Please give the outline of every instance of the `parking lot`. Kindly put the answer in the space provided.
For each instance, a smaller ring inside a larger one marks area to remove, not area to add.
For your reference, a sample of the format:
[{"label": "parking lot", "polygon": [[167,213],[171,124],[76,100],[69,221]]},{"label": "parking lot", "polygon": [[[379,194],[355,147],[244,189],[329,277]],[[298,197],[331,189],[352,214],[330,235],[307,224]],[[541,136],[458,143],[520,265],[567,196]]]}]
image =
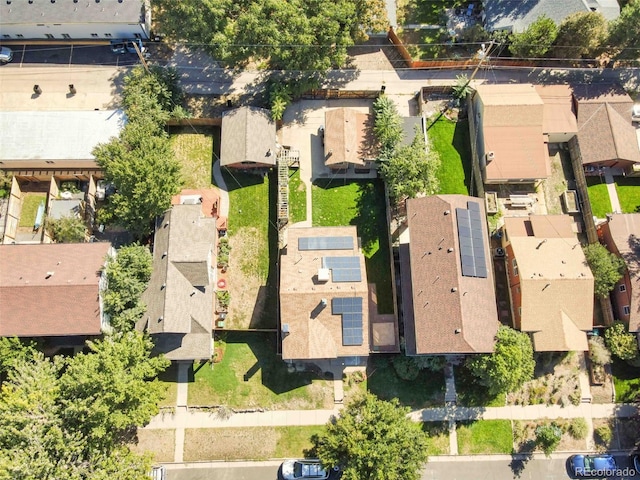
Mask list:
[{"label": "parking lot", "polygon": [[15,68],[28,65],[53,65],[57,66],[70,65],[85,65],[119,67],[117,66],[130,66],[139,63],[138,55],[129,53],[119,54],[114,54],[109,45],[6,45],[14,51],[13,61],[1,68]]}]

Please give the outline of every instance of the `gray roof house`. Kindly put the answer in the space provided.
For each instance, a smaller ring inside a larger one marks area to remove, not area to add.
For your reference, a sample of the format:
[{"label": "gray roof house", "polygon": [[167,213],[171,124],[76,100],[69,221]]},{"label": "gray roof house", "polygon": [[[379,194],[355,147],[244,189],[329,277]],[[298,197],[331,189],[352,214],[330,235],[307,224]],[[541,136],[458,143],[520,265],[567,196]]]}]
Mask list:
[{"label": "gray roof house", "polygon": [[215,248],[217,231],[215,218],[203,216],[200,203],[175,205],[158,220],[154,239],[153,272],[147,289],[141,297],[148,309],[136,327],[139,331],[149,331],[155,343],[155,351],[162,353],[171,360],[208,360],[212,354],[212,332],[214,301]]},{"label": "gray roof house", "polygon": [[222,116],[220,162],[221,166],[240,168],[250,168],[271,167],[276,165],[277,150],[276,131],[276,126],[268,110],[244,106],[227,112]]},{"label": "gray roof house", "polygon": [[38,0],[32,1],[14,0],[12,1],[3,1],[0,7],[0,35],[3,40],[44,39],[70,40],[78,39],[93,40],[115,38],[135,38],[148,39],[151,25],[151,12],[149,0],[108,0],[100,2],[99,0],[59,0]]},{"label": "gray roof house", "polygon": [[560,24],[565,18],[574,13],[595,11],[599,12],[608,20],[612,20],[618,17],[620,13],[620,8],[616,0],[489,0],[483,0],[485,28],[489,31],[504,30],[516,33],[524,31],[541,16],[545,15],[553,20],[556,24]]}]

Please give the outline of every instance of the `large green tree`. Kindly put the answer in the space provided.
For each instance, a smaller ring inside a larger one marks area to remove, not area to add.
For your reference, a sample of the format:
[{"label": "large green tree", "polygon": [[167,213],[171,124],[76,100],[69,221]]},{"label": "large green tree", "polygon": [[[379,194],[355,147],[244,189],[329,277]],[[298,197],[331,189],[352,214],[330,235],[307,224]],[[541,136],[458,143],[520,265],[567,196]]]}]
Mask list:
[{"label": "large green tree", "polygon": [[637,339],[635,334],[627,332],[627,328],[623,322],[617,321],[605,331],[605,341],[611,353],[615,355],[622,360],[629,361],[637,359],[640,354],[638,347]]},{"label": "large green tree", "polygon": [[440,164],[440,158],[433,149],[427,149],[423,134],[418,132],[410,145],[397,148],[389,158],[380,160],[379,172],[386,183],[391,197],[396,201],[401,201],[406,198],[413,198],[422,193],[429,195],[437,193],[439,189],[437,174]]},{"label": "large green tree", "polygon": [[120,335],[108,336],[97,342],[87,342],[90,352],[80,354],[62,361],[63,372],[59,379],[61,416],[66,424],[89,440],[86,445],[94,450],[101,451],[117,444],[133,427],[147,423],[158,411],[158,404],[164,395],[164,387],[154,379],[171,363],[163,357],[149,357],[153,344],[150,339],[136,331],[131,331]]},{"label": "large green tree", "polygon": [[366,37],[367,32],[384,30],[388,26],[383,0],[218,0],[214,1],[190,0],[159,0],[154,3],[157,9],[156,17],[161,31],[172,38],[207,45],[213,56],[227,66],[242,66],[251,61],[263,61],[272,69],[308,71],[325,71],[334,66],[343,66],[347,57],[347,47]]},{"label": "large green tree", "polygon": [[395,102],[389,97],[385,95],[381,95],[373,102],[374,118],[373,132],[380,145],[381,150],[380,155],[381,159],[389,159],[394,153],[396,148],[403,138],[402,120],[397,110]]},{"label": "large green tree", "polygon": [[103,296],[104,300],[104,311],[110,318],[111,325],[116,331],[123,332],[131,329],[144,312],[145,306],[140,302],[140,297],[146,288],[151,276],[152,268],[152,257],[149,249],[145,246],[135,244],[120,248],[115,257],[108,260],[106,271],[107,281],[107,289]]},{"label": "large green tree", "polygon": [[619,17],[610,24],[608,43],[611,50],[618,58],[629,59],[637,59],[639,55],[640,41],[640,0],[630,0],[622,9]]},{"label": "large green tree", "polygon": [[478,379],[480,383],[486,387],[491,395],[495,395],[515,390],[519,388],[527,381],[533,378],[535,363],[532,344],[528,335],[505,326],[501,326],[496,335],[496,345],[493,353],[489,355],[480,355],[469,357],[466,364],[470,370]]},{"label": "large green tree", "polygon": [[511,44],[509,47],[510,52],[515,56],[521,58],[537,58],[544,57],[553,44],[556,38],[558,28],[553,20],[543,14],[523,32],[510,35]]},{"label": "large green tree", "polygon": [[327,424],[324,432],[312,437],[314,452],[325,466],[340,466],[343,470],[342,480],[417,480],[420,476],[420,470],[426,459],[427,436],[422,431],[419,423],[411,421],[407,416],[409,409],[401,406],[398,400],[384,401],[371,394],[365,394],[349,403],[336,420]]},{"label": "large green tree", "polygon": [[554,56],[558,58],[578,59],[583,58],[594,58],[602,52],[607,35],[607,30],[608,26],[607,21],[601,13],[597,12],[576,12],[563,20],[558,29],[554,50]]},{"label": "large green tree", "polygon": [[606,297],[614,288],[616,284],[622,277],[626,267],[623,259],[610,252],[601,243],[594,243],[584,247],[585,256],[595,280],[594,289],[595,294],[600,297]]}]

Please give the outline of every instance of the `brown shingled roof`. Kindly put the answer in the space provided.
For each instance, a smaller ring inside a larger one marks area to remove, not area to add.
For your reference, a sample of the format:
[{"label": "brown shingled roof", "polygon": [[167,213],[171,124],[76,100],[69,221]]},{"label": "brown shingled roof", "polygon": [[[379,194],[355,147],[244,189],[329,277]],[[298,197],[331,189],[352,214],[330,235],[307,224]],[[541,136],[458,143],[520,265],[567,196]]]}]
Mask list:
[{"label": "brown shingled roof", "polygon": [[222,119],[221,134],[221,143],[220,162],[221,166],[239,166],[244,162],[252,162],[262,165],[275,165],[277,156],[276,147],[276,127],[268,110],[255,107],[249,107],[245,106],[225,112]]},{"label": "brown shingled roof", "polygon": [[20,337],[76,335],[96,335],[101,333],[101,318],[99,292],[101,273],[111,247],[110,243],[95,243],[18,245],[0,245],[0,336],[16,336]]},{"label": "brown shingled roof", "polygon": [[[280,293],[281,326],[287,325],[290,332],[282,337],[282,356],[284,360],[328,359],[351,356],[367,356],[369,352],[369,335],[368,289],[364,257],[358,246],[357,231],[355,226],[335,227],[289,228],[288,233],[288,243],[286,249],[281,256]],[[363,345],[343,345],[342,332],[342,316],[332,314],[332,298],[361,297],[363,302],[362,321]],[[317,276],[324,256],[342,257],[355,256],[359,258],[361,281],[345,282],[334,282],[332,276],[327,282],[319,282]],[[354,248],[346,250],[298,250],[298,239],[302,237],[329,237],[332,236],[347,236],[353,239]],[[326,300],[326,306],[322,305],[322,299]]]},{"label": "brown shingled roof", "polygon": [[625,262],[631,282],[631,299],[629,323],[629,331],[640,331],[640,285],[638,285],[640,278],[640,214],[612,214],[608,223],[612,238],[619,253]]},{"label": "brown shingled roof", "polygon": [[[477,198],[460,195],[441,195],[407,200],[407,222],[409,233],[408,249],[401,249],[402,280],[405,332],[408,354],[484,353],[493,352],[495,334],[499,328],[493,279],[492,265],[487,264],[488,274],[486,278],[462,276],[455,208],[467,209],[468,202],[478,203],[483,220],[485,218],[484,203]],[[487,262],[491,260],[486,222],[481,226],[485,238],[484,251]]]},{"label": "brown shingled roof", "polygon": [[368,124],[371,120],[371,116],[351,108],[338,108],[325,112],[325,136],[324,141],[325,165],[329,166],[347,163],[363,166],[366,160],[375,158],[374,140],[370,136]]},{"label": "brown shingled roof", "polygon": [[591,330],[593,325],[593,310],[594,280],[577,237],[571,227],[572,217],[568,215],[534,215],[527,217],[505,217],[505,228],[518,268],[522,298],[521,311],[521,331],[532,332],[535,351],[583,351],[587,349],[586,331]]}]

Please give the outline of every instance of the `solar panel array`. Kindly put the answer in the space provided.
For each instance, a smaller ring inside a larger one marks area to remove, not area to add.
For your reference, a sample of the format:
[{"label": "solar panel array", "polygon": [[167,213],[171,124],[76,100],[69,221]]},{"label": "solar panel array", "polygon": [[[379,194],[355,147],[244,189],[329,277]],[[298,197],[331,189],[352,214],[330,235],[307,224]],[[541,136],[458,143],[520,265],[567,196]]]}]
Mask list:
[{"label": "solar panel array", "polygon": [[353,237],[349,236],[332,236],[328,237],[302,237],[298,238],[298,250],[302,251],[315,250],[353,250],[354,246]]},{"label": "solar panel array", "polygon": [[360,258],[356,256],[352,256],[332,257],[328,256],[322,258],[322,267],[325,268],[331,269],[333,282],[360,282],[362,278],[360,267]]},{"label": "solar panel array", "polygon": [[363,301],[362,297],[338,297],[332,299],[332,315],[342,314],[342,344],[345,346],[355,346],[363,344],[363,316],[362,311],[363,305]]},{"label": "solar panel array", "polygon": [[467,209],[460,208],[456,208],[456,212],[461,264],[463,276],[483,278],[487,278],[487,263],[485,255],[485,240],[482,227],[482,217],[479,204],[475,202],[467,202]]}]

